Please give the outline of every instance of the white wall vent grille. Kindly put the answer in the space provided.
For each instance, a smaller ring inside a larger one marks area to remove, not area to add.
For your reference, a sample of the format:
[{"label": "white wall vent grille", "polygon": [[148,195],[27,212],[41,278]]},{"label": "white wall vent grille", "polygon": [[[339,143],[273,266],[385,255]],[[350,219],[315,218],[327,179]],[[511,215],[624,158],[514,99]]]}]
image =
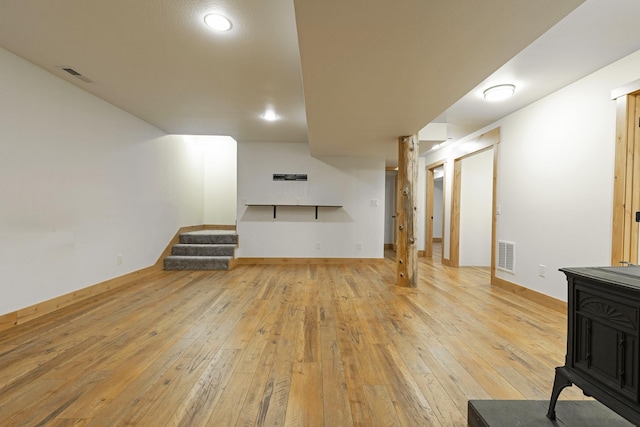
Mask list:
[{"label": "white wall vent grille", "polygon": [[503,241],[498,241],[498,259],[497,268],[508,272],[515,273],[515,243],[511,242]]}]

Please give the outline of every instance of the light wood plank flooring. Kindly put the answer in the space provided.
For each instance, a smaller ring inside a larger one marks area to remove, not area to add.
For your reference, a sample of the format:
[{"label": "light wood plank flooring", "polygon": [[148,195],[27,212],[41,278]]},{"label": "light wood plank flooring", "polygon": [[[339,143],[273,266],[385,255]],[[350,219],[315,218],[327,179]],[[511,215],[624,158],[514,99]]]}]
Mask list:
[{"label": "light wood plank flooring", "polygon": [[[159,272],[150,279],[85,302],[0,334],[0,426],[109,426],[128,425],[151,426],[465,426],[468,399],[549,399],[555,366],[562,364],[565,352],[566,317],[489,285],[489,270],[476,268],[451,269],[421,257],[418,289],[394,287],[395,265],[389,258],[382,265],[243,265],[229,272]],[[565,389],[561,398],[584,399],[577,388]]]}]

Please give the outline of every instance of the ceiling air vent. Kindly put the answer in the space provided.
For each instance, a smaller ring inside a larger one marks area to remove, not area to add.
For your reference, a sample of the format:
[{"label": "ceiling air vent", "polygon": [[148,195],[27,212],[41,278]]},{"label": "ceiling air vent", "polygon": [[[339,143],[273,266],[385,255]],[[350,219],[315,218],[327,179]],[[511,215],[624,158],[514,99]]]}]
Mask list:
[{"label": "ceiling air vent", "polygon": [[503,270],[508,272],[515,273],[515,243],[511,242],[503,241],[498,241],[498,256],[497,269]]},{"label": "ceiling air vent", "polygon": [[70,67],[60,67],[62,70],[75,77],[76,77],[81,80],[88,83],[92,83],[92,81],[83,75],[72,68]]}]

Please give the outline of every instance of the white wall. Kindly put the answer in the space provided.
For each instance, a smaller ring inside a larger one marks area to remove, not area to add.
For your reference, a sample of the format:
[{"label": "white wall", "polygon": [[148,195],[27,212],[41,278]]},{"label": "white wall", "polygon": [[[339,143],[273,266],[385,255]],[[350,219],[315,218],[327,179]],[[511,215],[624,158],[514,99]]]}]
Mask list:
[{"label": "white wall", "polygon": [[460,219],[459,266],[491,266],[491,258],[492,195],[493,191],[493,148],[461,159]]},{"label": "white wall", "polygon": [[442,238],[443,220],[443,178],[441,177],[434,180],[434,194],[433,203],[434,207],[433,222],[433,238]]},{"label": "white wall", "polygon": [[[554,297],[566,300],[566,279],[557,269],[563,267],[609,265],[611,246],[612,198],[615,131],[615,102],[610,99],[610,91],[640,77],[640,50],[568,86],[456,143],[449,145],[427,157],[427,164],[447,158],[447,176],[451,176],[450,160],[471,148],[464,144],[482,133],[499,126],[501,130],[501,141],[499,145],[499,159],[497,204],[501,205],[501,215],[497,217],[497,239],[516,242],[516,275],[498,270],[497,275],[506,280]],[[538,265],[545,265],[546,273],[544,278],[538,276]]]},{"label": "white wall", "polygon": [[[238,232],[240,236],[238,257],[367,258],[382,258],[384,241],[385,166],[384,159],[364,158],[318,158],[310,157],[307,143],[254,143],[238,142]],[[314,208],[278,208],[276,220],[271,207],[246,207],[245,203],[271,203],[328,204],[343,205],[343,208],[320,208],[318,220]],[[308,182],[272,181],[273,173],[299,173],[308,175]]]},{"label": "white wall", "polygon": [[233,138],[226,136],[192,136],[191,139],[197,141],[203,154],[204,182],[204,223],[210,225],[236,225],[237,189],[237,144]]},{"label": "white wall", "polygon": [[[203,156],[196,145],[178,136],[171,136],[0,48],[0,276],[0,315],[152,265],[180,226],[203,223]],[[123,264],[117,264],[117,254],[123,254]]]}]

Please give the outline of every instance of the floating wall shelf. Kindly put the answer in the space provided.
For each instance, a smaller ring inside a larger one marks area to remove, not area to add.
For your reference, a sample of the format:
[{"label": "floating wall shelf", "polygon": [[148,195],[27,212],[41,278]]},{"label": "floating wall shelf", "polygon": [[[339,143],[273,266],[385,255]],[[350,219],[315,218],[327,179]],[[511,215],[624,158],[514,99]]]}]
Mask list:
[{"label": "floating wall shelf", "polygon": [[251,207],[264,207],[268,206],[273,207],[273,218],[275,219],[277,216],[277,207],[311,207],[315,208],[315,219],[318,219],[318,208],[322,207],[325,208],[341,208],[344,206],[338,205],[334,205],[312,204],[286,204],[281,203],[277,204],[247,204],[244,206]]}]

